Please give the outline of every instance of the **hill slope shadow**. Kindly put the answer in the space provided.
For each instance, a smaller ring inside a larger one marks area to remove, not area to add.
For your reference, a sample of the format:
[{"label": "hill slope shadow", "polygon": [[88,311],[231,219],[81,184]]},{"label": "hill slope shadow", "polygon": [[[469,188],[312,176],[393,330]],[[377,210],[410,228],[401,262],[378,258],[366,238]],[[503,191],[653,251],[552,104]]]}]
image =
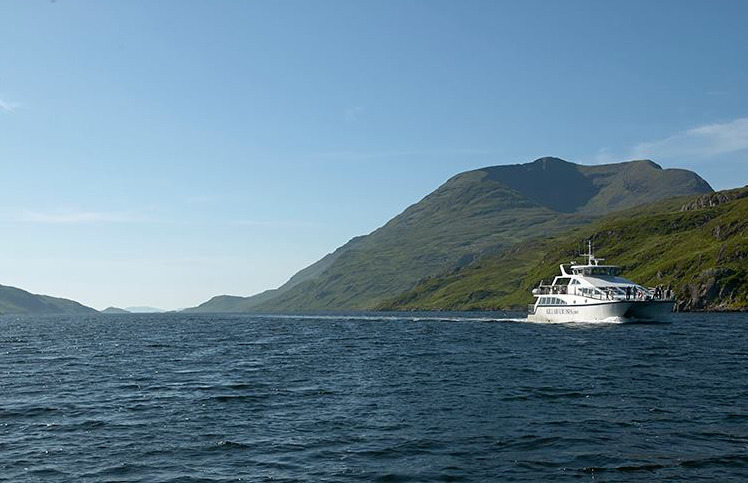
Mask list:
[{"label": "hill slope shadow", "polygon": [[532,200],[550,209],[563,213],[573,213],[583,206],[598,193],[598,189],[593,183],[591,179],[580,172],[577,165],[552,157],[547,157],[536,160],[532,163],[485,168],[488,178],[503,184]]}]

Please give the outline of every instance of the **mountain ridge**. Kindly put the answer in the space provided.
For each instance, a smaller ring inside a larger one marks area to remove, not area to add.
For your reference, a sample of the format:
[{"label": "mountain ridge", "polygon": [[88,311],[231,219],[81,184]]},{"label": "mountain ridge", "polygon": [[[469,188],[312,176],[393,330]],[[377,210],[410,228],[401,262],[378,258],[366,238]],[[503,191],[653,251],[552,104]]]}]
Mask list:
[{"label": "mountain ridge", "polygon": [[[256,312],[372,309],[387,299],[412,288],[421,280],[439,273],[466,266],[481,258],[525,240],[552,235],[573,227],[583,225],[604,214],[673,196],[713,192],[712,188],[695,173],[685,170],[664,170],[652,161],[641,160],[605,165],[585,166],[546,156],[529,163],[488,167],[460,173],[368,235],[357,237],[303,270],[281,287],[252,297],[231,297],[221,296],[188,311],[211,312],[252,311]],[[568,198],[556,195],[572,193]]]}]

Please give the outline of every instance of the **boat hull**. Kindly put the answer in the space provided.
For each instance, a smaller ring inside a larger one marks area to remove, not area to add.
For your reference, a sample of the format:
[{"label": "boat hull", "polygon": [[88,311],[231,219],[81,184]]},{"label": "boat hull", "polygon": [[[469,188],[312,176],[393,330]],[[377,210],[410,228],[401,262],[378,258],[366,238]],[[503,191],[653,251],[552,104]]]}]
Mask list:
[{"label": "boat hull", "polygon": [[626,301],[614,301],[589,304],[546,306],[536,307],[534,313],[528,314],[528,321],[539,322],[637,322],[643,321],[652,322],[667,322],[670,318],[675,303],[671,300],[654,300]]}]

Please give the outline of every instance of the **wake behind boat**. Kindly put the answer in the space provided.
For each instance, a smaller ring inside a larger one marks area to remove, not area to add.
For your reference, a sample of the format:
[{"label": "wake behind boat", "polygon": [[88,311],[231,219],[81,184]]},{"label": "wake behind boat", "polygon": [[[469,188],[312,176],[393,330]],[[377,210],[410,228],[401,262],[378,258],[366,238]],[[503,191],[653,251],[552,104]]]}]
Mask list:
[{"label": "wake behind boat", "polygon": [[588,242],[587,264],[579,265],[572,263],[570,267],[571,273],[567,272],[564,263],[560,265],[561,275],[555,277],[550,285],[542,283],[532,291],[537,300],[528,307],[528,321],[541,322],[620,322],[643,321],[667,321],[673,309],[675,301],[671,290],[660,287],[649,289],[620,276],[621,270],[619,266],[599,264],[605,259],[596,258],[593,253],[591,242]]}]

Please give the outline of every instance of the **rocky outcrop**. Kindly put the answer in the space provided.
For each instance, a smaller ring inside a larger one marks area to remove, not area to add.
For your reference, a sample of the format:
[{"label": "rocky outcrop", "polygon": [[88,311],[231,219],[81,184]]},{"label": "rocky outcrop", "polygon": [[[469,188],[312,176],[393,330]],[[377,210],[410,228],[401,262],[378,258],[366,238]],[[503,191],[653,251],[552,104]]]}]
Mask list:
[{"label": "rocky outcrop", "polygon": [[699,274],[693,281],[682,286],[678,292],[678,311],[727,311],[748,305],[748,294],[742,293],[740,289],[746,282],[741,278],[746,275],[732,269],[718,267],[708,269]]},{"label": "rocky outcrop", "polygon": [[706,194],[682,206],[680,211],[689,211],[703,209],[717,206],[724,203],[746,197],[748,197],[748,187],[741,188],[732,190],[715,192]]}]

